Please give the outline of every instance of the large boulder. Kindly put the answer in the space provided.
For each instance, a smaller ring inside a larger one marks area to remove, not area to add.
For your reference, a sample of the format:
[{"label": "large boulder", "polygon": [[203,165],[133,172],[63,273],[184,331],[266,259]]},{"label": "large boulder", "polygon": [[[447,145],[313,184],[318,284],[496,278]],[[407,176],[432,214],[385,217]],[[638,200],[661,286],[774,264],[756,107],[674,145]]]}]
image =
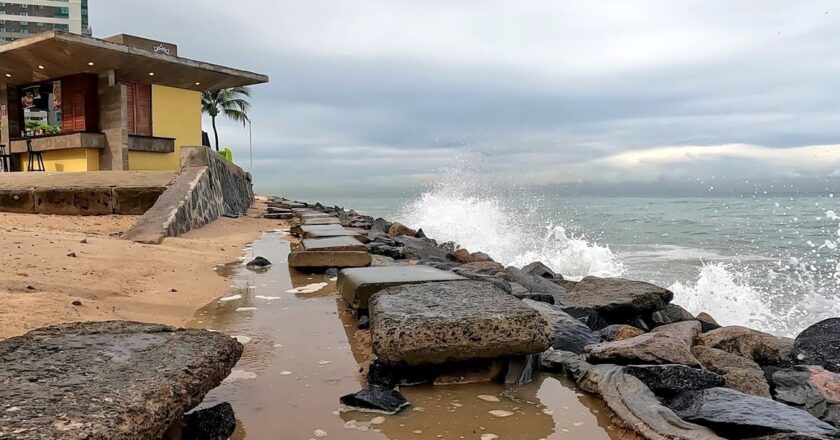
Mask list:
[{"label": "large boulder", "polygon": [[548,279],[554,279],[558,278],[554,271],[547,266],[541,262],[534,262],[522,267],[521,271],[530,275],[536,276]]},{"label": "large boulder", "polygon": [[601,278],[589,276],[585,278],[564,296],[562,301],[565,305],[581,307],[591,307],[603,316],[611,323],[630,323],[641,315],[648,315],[665,307],[673,299],[673,292],[648,283],[614,278]]},{"label": "large boulder", "polygon": [[696,346],[691,349],[693,355],[710,371],[723,375],[726,381],[725,386],[746,394],[762,397],[770,397],[770,388],[763,371],[758,364],[751,360],[725,351],[703,346]]},{"label": "large boulder", "polygon": [[456,268],[456,272],[467,272],[484,275],[493,275],[504,270],[504,267],[499,263],[492,261],[477,261],[469,263],[462,264]]},{"label": "large boulder", "polygon": [[792,356],[796,364],[805,365],[819,365],[831,372],[840,373],[840,318],[830,318],[817,323],[809,327],[797,336],[793,345]]},{"label": "large boulder", "polygon": [[475,281],[456,281],[394,286],[375,293],[370,300],[371,331],[373,351],[383,363],[393,365],[424,365],[480,359],[489,359],[539,353],[550,347],[551,337],[547,323],[535,309],[488,283]]},{"label": "large boulder", "polygon": [[613,365],[596,365],[587,367],[578,365],[583,374],[577,381],[578,386],[585,391],[601,396],[614,415],[611,419],[619,425],[638,433],[642,438],[658,440],[682,439],[703,440],[724,440],[706,427],[683,420],[662,404],[656,396],[642,381],[631,375],[625,373],[623,368]]},{"label": "large boulder", "polygon": [[610,325],[603,316],[602,316],[594,309],[590,307],[580,307],[566,306],[561,304],[557,304],[563,311],[581,321],[591,329],[597,331],[604,329]]},{"label": "large boulder", "polygon": [[547,279],[540,276],[532,275],[514,267],[507,267],[505,271],[509,281],[516,282],[522,285],[531,292],[536,293],[542,293],[549,294],[555,297],[556,302],[560,302],[566,293],[565,289]]},{"label": "large boulder", "polygon": [[663,334],[648,333],[636,337],[619,341],[601,343],[589,346],[584,351],[584,356],[589,363],[610,363],[623,365],[634,364],[680,364],[695,367],[702,367],[697,359],[692,355],[689,347],[682,341]]},{"label": "large boulder", "polygon": [[689,347],[693,346],[695,341],[701,330],[701,326],[700,322],[696,320],[690,321],[682,321],[664,325],[657,327],[652,330],[652,333],[664,334],[681,340],[686,343]]},{"label": "large boulder", "polygon": [[695,317],[689,312],[681,306],[674,304],[668,304],[660,310],[653,312],[651,315],[650,321],[656,326],[671,324],[673,323],[691,320],[695,320]]},{"label": "large boulder", "polygon": [[840,374],[830,372],[819,366],[796,366],[791,369],[779,370],[772,374],[772,380],[774,387],[773,394],[776,400],[804,409],[820,419],[835,426],[840,426]]},{"label": "large boulder", "polygon": [[221,333],[192,329],[181,329],[160,325],[120,321],[63,324],[34,330],[24,335],[0,341],[0,438],[21,440],[50,438],[102,440],[120,438],[160,440],[167,429],[186,412],[199,404],[209,391],[219,385],[239,359],[243,346],[234,339]]},{"label": "large boulder", "polygon": [[473,262],[473,259],[470,253],[467,249],[462,248],[456,250],[452,253],[452,257],[456,262],[460,264],[464,264]]},{"label": "large boulder", "polygon": [[779,433],[806,433],[830,436],[839,434],[836,429],[805,411],[770,399],[748,395],[728,388],[713,388],[699,391],[684,391],[667,404],[681,418],[713,428],[719,434],[728,438],[742,438]]},{"label": "large boulder", "polygon": [[392,223],[388,231],[388,234],[394,237],[407,236],[415,236],[417,233],[417,231],[397,222]]},{"label": "large boulder", "polygon": [[655,394],[665,397],[672,397],[686,390],[699,390],[723,386],[725,382],[724,377],[709,371],[676,364],[666,364],[664,365],[641,365],[625,367],[624,372],[637,378],[647,385]]},{"label": "large boulder", "polygon": [[578,354],[582,353],[585,346],[597,343],[600,341],[599,335],[590,329],[584,324],[553,305],[524,298],[523,302],[537,310],[546,321],[553,335],[553,341],[551,345],[553,349],[576,353]]},{"label": "large boulder", "polygon": [[782,338],[740,326],[726,326],[700,335],[697,339],[697,345],[705,346],[719,349],[751,359],[760,365],[781,366],[786,366],[790,364],[792,343],[790,339]]},{"label": "large boulder", "polygon": [[447,261],[449,254],[447,251],[438,247],[434,240],[425,238],[418,238],[411,236],[399,236],[392,239],[395,243],[403,248],[402,253],[404,258],[416,260],[435,261]]}]

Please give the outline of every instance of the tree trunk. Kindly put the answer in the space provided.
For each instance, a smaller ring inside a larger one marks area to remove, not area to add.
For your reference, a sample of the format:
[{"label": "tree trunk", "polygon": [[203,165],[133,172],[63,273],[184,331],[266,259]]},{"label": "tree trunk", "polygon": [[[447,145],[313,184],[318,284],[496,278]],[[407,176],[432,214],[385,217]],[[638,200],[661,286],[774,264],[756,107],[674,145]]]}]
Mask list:
[{"label": "tree trunk", "polygon": [[219,151],[219,139],[216,124],[216,118],[215,116],[211,116],[212,126],[214,134],[215,142],[215,148],[218,153]]}]

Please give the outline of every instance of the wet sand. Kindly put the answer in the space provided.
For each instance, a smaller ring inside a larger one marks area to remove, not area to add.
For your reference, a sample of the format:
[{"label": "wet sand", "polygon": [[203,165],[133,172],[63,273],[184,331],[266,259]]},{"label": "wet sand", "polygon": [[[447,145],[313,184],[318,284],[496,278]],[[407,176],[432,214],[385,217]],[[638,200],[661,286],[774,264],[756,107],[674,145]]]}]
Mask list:
[{"label": "wet sand", "polygon": [[117,319],[183,325],[192,318],[196,310],[223,293],[231,283],[214,274],[215,265],[237,259],[244,245],[258,238],[261,232],[278,227],[278,221],[259,218],[265,204],[257,202],[251,215],[234,219],[223,218],[180,237],[166,239],[162,245],[143,245],[119,238],[119,234],[128,230],[138,219],[134,216],[59,216],[0,213],[0,305],[0,339],[22,334],[32,329],[56,323],[79,321],[96,321]]},{"label": "wet sand", "polygon": [[[610,425],[608,411],[602,402],[574,389],[568,381],[540,372],[530,384],[519,386],[486,383],[462,385],[404,387],[400,390],[413,405],[395,416],[356,412],[339,412],[339,396],[360,390],[360,365],[369,361],[366,346],[358,341],[365,340],[367,332],[357,330],[336,291],[334,282],[322,275],[290,274],[286,260],[289,249],[288,237],[281,233],[268,233],[246,250],[245,261],[261,254],[274,263],[266,272],[256,273],[245,269],[242,260],[227,265],[218,272],[233,275],[233,283],[225,298],[239,298],[226,301],[216,301],[198,311],[190,325],[222,331],[239,337],[246,343],[244,354],[231,376],[218,388],[208,395],[202,407],[226,401],[233,405],[239,423],[232,439],[307,439],[320,437],[346,439],[553,439],[638,439],[635,435]],[[322,289],[312,293],[287,293],[291,288],[326,283]],[[505,417],[491,415],[490,411],[504,410]]]}]

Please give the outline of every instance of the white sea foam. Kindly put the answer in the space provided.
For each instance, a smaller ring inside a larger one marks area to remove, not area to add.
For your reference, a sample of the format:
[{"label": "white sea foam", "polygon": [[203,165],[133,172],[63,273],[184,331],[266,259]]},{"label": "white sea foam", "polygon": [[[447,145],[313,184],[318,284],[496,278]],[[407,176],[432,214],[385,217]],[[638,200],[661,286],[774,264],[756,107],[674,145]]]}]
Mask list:
[{"label": "white sea foam", "polygon": [[[608,276],[619,276],[623,271],[623,267],[610,249],[569,233],[564,227],[555,225],[547,218],[540,219],[538,214],[524,206],[518,209],[505,206],[496,198],[471,195],[456,188],[442,187],[426,193],[403,209],[401,218],[406,224],[423,229],[428,236],[435,237],[439,242],[452,241],[469,250],[485,252],[501,263],[520,267],[535,261],[542,261],[567,278],[576,279],[587,275]],[[539,224],[528,228],[527,224]]]},{"label": "white sea foam", "polygon": [[299,287],[291,289],[286,291],[286,293],[297,294],[303,294],[314,293],[320,290],[328,285],[328,283],[322,283],[314,283]]}]

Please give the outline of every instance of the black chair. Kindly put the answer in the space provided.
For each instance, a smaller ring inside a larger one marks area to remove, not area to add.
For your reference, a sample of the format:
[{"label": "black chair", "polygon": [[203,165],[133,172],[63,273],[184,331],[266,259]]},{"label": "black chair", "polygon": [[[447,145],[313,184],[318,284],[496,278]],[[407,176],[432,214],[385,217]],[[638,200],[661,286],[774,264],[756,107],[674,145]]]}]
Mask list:
[{"label": "black chair", "polygon": [[[41,151],[32,151],[32,141],[27,139],[26,143],[27,147],[28,158],[28,162],[27,171],[37,171],[44,172],[45,168]],[[34,165],[37,165],[37,169],[36,169]]]},{"label": "black chair", "polygon": [[0,144],[0,172],[11,172],[11,154],[7,153],[5,144]]}]

